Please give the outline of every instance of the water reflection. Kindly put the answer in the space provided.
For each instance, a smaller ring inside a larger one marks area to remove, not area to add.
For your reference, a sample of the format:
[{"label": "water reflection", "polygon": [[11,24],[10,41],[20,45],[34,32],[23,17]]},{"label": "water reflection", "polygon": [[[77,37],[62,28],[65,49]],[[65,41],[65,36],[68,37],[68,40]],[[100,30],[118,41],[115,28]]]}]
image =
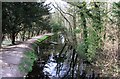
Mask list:
[{"label": "water reflection", "polygon": [[[52,53],[48,61],[45,65],[44,70],[43,68],[43,72],[51,78],[51,79],[55,79],[53,78],[58,79],[59,79],[65,76],[65,75],[69,69],[69,65],[66,63],[64,63],[64,59],[62,56],[61,60],[59,56],[57,59],[57,55],[55,56],[54,57]],[[48,75],[48,74],[49,74],[50,75]]]},{"label": "water reflection", "polygon": [[[53,44],[48,46],[48,44],[44,44],[44,48],[48,48],[47,49],[37,48],[40,50],[39,53],[43,53],[39,55],[39,59],[34,63],[33,70],[27,74],[28,78],[25,79],[95,79],[95,76],[96,78],[99,77],[95,75],[95,72],[93,71],[92,70],[91,74],[87,74],[86,69],[86,65],[83,61],[81,58],[81,61],[78,57],[78,54],[77,54],[75,49],[72,48],[72,46],[68,46],[66,43],[63,45],[57,45],[59,44],[53,45]],[[31,78],[31,76],[35,77],[36,78]],[[38,46],[41,47],[43,46]]]}]

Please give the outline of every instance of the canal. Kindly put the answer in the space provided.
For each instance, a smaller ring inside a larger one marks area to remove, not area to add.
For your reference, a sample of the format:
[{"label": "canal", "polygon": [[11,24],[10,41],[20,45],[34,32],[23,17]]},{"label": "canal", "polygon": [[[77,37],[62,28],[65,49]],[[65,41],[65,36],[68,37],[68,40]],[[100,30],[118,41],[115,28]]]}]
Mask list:
[{"label": "canal", "polygon": [[37,52],[38,58],[38,60],[34,62],[34,66],[32,67],[32,71],[30,72],[26,75],[26,79],[96,79],[94,78],[99,79],[99,74],[95,74],[94,70],[91,69],[91,64],[88,62],[81,59],[78,59],[78,55],[76,51],[72,46],[73,45],[71,45],[67,43],[61,43],[49,41],[45,42],[44,42],[39,45],[36,52]]}]

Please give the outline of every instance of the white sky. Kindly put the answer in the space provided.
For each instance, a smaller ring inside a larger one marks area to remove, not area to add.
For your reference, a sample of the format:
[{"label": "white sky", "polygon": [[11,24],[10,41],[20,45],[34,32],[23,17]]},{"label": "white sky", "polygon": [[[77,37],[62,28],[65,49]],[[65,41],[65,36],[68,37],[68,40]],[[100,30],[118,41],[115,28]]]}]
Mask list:
[{"label": "white sky", "polygon": [[[45,0],[45,4],[53,3],[52,4],[49,6],[53,9],[49,12],[54,12],[55,10],[55,8],[51,5],[54,4],[54,6],[56,6],[55,1],[59,6],[60,7],[62,8],[60,9],[67,10],[65,9],[69,7],[67,3],[65,1],[69,1],[73,2],[74,1],[81,2],[79,1],[84,1],[89,3],[91,1],[104,2],[111,2],[109,3],[115,2],[119,2],[120,0],[67,0],[61,1],[63,0]],[[38,2],[41,1],[43,0],[38,0]]]},{"label": "white sky", "polygon": [[59,0],[46,0],[45,3],[46,4],[52,3],[52,4],[49,6],[53,8],[51,12],[54,12],[55,10],[53,6],[51,5],[54,4],[52,5],[56,6],[56,2],[59,6],[60,7],[62,8],[60,9],[66,9],[64,8],[68,7],[68,5],[65,1]]}]

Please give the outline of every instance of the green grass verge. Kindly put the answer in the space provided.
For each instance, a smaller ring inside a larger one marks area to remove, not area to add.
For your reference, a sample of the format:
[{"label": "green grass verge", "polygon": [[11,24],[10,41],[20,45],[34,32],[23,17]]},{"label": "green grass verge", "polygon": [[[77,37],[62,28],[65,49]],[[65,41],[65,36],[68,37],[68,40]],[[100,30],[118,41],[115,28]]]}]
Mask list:
[{"label": "green grass verge", "polygon": [[32,67],[34,63],[34,61],[36,61],[38,57],[37,58],[36,52],[37,51],[35,51],[37,46],[49,37],[49,36],[46,35],[40,38],[35,42],[32,44],[32,46],[33,50],[30,50],[26,52],[24,52],[24,56],[20,64],[19,65],[19,70],[22,72],[27,73],[31,71],[32,71]]}]

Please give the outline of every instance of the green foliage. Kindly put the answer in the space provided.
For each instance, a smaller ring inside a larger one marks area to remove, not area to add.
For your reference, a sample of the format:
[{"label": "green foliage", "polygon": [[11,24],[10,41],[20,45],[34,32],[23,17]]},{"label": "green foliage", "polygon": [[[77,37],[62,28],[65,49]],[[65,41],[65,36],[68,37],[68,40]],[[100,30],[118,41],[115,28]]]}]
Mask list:
[{"label": "green foliage", "polygon": [[16,35],[21,31],[25,30],[27,31],[31,31],[31,27],[32,29],[32,30],[36,31],[36,27],[37,29],[46,30],[50,30],[49,21],[50,16],[47,15],[49,15],[49,11],[50,9],[48,5],[44,5],[44,2],[37,3],[37,2],[11,2],[7,3],[9,2],[3,2],[2,5],[2,31],[4,34],[8,34],[13,35],[12,40],[14,40]]},{"label": "green foliage", "polygon": [[[32,44],[32,47],[34,50],[28,51],[24,53],[24,56],[21,63],[19,64],[19,68],[21,72],[24,72],[27,73],[27,72],[30,72],[32,70],[32,67],[35,60],[37,60],[38,57],[37,57],[37,54],[35,53],[35,51],[34,51],[39,44],[38,43],[40,43],[49,37],[49,36],[46,35],[37,40],[35,43]],[[37,43],[36,43],[37,42]]]},{"label": "green foliage", "polygon": [[87,52],[89,52],[85,54],[87,55],[89,61],[93,61],[92,60],[95,56],[96,50],[98,46],[97,45],[97,35],[96,31],[95,31],[90,28],[87,29],[89,29],[88,32],[89,34],[87,38],[87,43],[88,47]]},{"label": "green foliage", "polygon": [[[78,30],[74,31],[79,33],[79,29],[82,29],[83,31],[83,39],[82,43],[78,44],[77,49],[77,50],[79,54],[82,58],[86,58],[88,61],[92,61],[94,58],[96,54],[97,50],[97,49],[101,48],[102,38],[102,34],[103,28],[104,28],[102,24],[102,20],[103,14],[101,9],[100,6],[104,4],[98,2],[94,2],[90,4],[89,3],[89,7],[91,6],[91,8],[87,8],[88,6],[85,2],[82,2],[78,4],[72,4],[79,8],[79,12],[81,24],[80,23],[81,28],[77,29]],[[91,20],[89,25],[90,25],[92,26],[88,26],[87,23],[88,23],[87,19]]]},{"label": "green foliage", "polygon": [[113,11],[114,15],[112,16],[119,17],[120,19],[120,1],[117,3],[113,3]]},{"label": "green foliage", "polygon": [[2,3],[2,8],[3,12],[2,17],[3,26],[7,26],[5,27],[3,27],[3,32],[7,33],[10,32],[10,33],[14,31],[17,32],[18,32],[26,28],[29,28],[31,26],[32,22],[38,22],[38,20],[40,21],[45,20],[41,17],[44,15],[48,15],[49,14],[49,10],[48,10],[49,8],[45,6],[43,6],[43,3],[35,3],[37,2],[30,3],[26,2],[28,3],[24,2],[22,3],[18,2],[14,2],[10,3],[9,1],[9,3],[5,2]]},{"label": "green foliage", "polygon": [[50,37],[46,35],[37,40],[37,42],[41,43],[43,41],[47,38]]},{"label": "green foliage", "polygon": [[65,35],[66,31],[66,28],[62,26],[58,21],[58,23],[56,22],[51,22],[51,25],[52,31],[54,34],[53,38],[52,36],[53,41],[58,41],[59,37],[59,34],[57,33],[64,33]]},{"label": "green foliage", "polygon": [[87,59],[87,57],[85,53],[85,43],[83,42],[79,44],[78,44],[77,48],[77,52],[78,52],[80,58],[85,59]]},{"label": "green foliage", "polygon": [[118,28],[120,32],[120,1],[117,3],[113,3],[113,12],[112,10],[113,15],[112,15],[115,19],[115,21],[114,19],[115,23],[118,27]]},{"label": "green foliage", "polygon": [[33,49],[36,49],[38,45],[36,42],[32,44],[31,44]]},{"label": "green foliage", "polygon": [[64,29],[63,25],[62,27],[60,23],[51,23],[51,27],[53,32],[55,33],[59,32]]},{"label": "green foliage", "polygon": [[76,33],[76,34],[81,32],[81,30],[79,29],[74,29],[73,32]]},{"label": "green foliage", "polygon": [[[96,42],[97,38],[97,34],[96,31],[95,31],[91,28],[89,27],[87,30],[89,35],[88,35],[86,39],[86,43],[84,42],[80,43],[79,45],[78,43],[77,50],[81,58],[86,59],[89,61],[93,61],[91,60],[94,59],[98,46],[97,45],[97,40]],[[85,53],[85,49],[87,49],[87,53]]]},{"label": "green foliage", "polygon": [[28,51],[24,53],[24,59],[23,57],[21,64],[20,62],[19,67],[20,71],[26,73],[31,71],[32,69],[33,64],[36,59],[37,61],[37,56],[36,56],[34,51]]},{"label": "green foliage", "polygon": [[102,44],[101,45],[102,42],[102,38],[101,40],[102,36],[102,32],[103,32],[105,27],[103,27],[103,17],[107,16],[105,11],[103,11],[105,10],[100,7],[106,4],[104,3],[100,2],[102,3],[98,2],[94,2],[94,4],[93,2],[94,8],[92,8],[91,12],[93,13],[92,24],[92,26],[96,33],[96,37],[95,42],[96,40],[96,45],[99,49],[100,48]]}]

